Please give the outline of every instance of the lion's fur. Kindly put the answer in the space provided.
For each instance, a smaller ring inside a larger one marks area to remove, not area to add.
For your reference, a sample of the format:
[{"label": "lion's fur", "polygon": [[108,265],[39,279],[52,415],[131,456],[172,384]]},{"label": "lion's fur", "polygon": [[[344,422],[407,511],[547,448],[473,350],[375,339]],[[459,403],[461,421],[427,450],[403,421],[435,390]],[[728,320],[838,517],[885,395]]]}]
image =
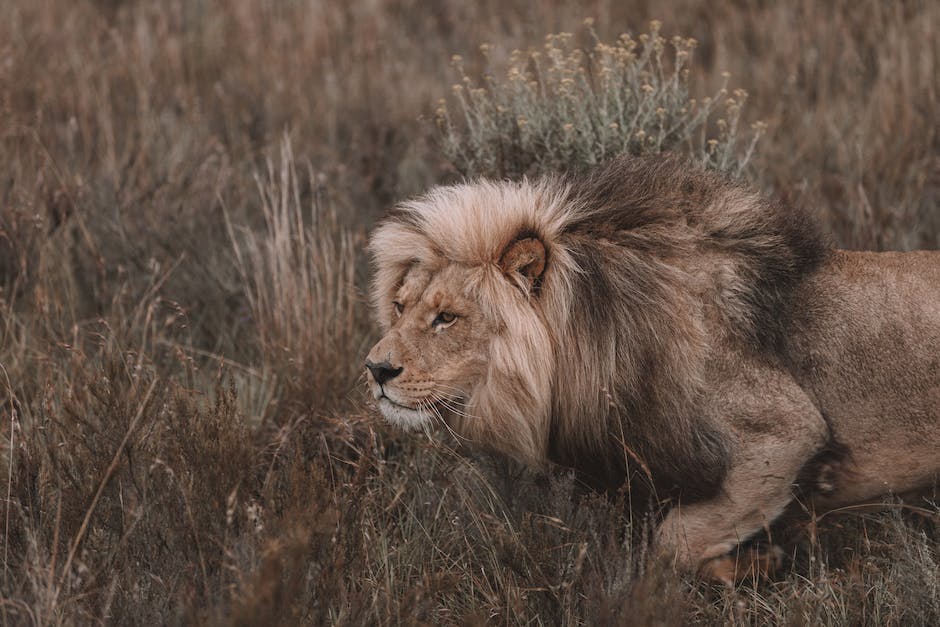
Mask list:
[{"label": "lion's fur", "polygon": [[620,159],[585,174],[518,182],[478,181],[436,189],[401,206],[375,231],[370,245],[376,269],[373,300],[384,334],[367,358],[373,392],[386,418],[404,427],[429,426],[435,418],[475,445],[496,449],[537,467],[553,461],[573,468],[600,487],[616,487],[637,473],[648,475],[657,494],[678,496],[657,530],[658,546],[680,566],[726,579],[736,560],[722,557],[794,504],[794,485],[807,484],[811,504],[831,508],[930,486],[940,474],[940,253],[853,253],[833,249],[805,212],[763,198],[726,179],[671,156]]},{"label": "lion's fur", "polygon": [[[824,259],[828,249],[820,232],[803,213],[762,198],[676,157],[622,158],[588,175],[517,182],[476,182],[438,188],[402,206],[374,232],[371,247],[375,265],[374,306],[385,331],[392,319],[390,304],[407,270],[415,265],[432,268],[454,263],[470,269],[471,277],[464,287],[503,328],[493,338],[486,380],[467,401],[468,412],[483,420],[453,418],[450,424],[465,437],[535,464],[550,460],[577,468],[607,486],[623,481],[628,464],[648,469],[660,490],[680,487],[684,500],[707,498],[720,487],[730,459],[727,433],[699,411],[704,366],[715,342],[735,342],[770,351],[784,339],[779,316],[790,288]],[[537,285],[526,285],[520,276],[506,278],[498,263],[511,242],[527,236],[537,236],[546,246],[547,266]]]}]

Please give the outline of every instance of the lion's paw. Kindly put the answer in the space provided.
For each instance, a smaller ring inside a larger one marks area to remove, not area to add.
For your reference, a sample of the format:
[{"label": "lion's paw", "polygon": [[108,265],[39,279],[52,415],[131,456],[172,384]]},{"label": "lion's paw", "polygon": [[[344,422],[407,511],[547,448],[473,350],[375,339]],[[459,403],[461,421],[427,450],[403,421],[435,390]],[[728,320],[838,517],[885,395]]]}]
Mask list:
[{"label": "lion's paw", "polygon": [[782,566],[784,553],[777,545],[764,545],[759,547],[752,547],[739,551],[735,554],[718,557],[705,562],[700,569],[701,578],[732,587],[743,581],[768,579]]}]

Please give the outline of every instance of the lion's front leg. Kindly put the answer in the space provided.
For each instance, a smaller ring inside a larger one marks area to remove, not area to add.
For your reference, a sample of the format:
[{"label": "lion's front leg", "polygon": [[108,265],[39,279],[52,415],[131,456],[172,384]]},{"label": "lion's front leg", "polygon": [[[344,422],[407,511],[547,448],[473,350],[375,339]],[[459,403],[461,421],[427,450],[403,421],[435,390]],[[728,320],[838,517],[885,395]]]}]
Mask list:
[{"label": "lion's front leg", "polygon": [[[719,496],[713,499],[688,505],[677,505],[667,516],[658,529],[658,544],[661,553],[671,560],[678,570],[724,581],[728,580],[727,572],[730,564],[736,564],[736,558],[730,555],[738,545],[769,526],[785,509],[793,499],[792,487],[803,461],[796,461],[785,470],[771,463],[755,460],[732,468]],[[735,579],[740,579],[746,570],[752,568],[749,558],[741,562],[741,571]]]},{"label": "lion's front leg", "polygon": [[[717,497],[689,504],[679,504],[667,515],[657,531],[660,553],[672,560],[678,570],[727,581],[729,568],[734,569],[735,558],[729,555],[738,545],[769,526],[794,499],[793,487],[802,468],[826,443],[828,432],[823,418],[800,388],[786,375],[770,370],[758,372],[751,370],[744,376],[724,383],[710,406],[723,408],[723,419],[733,439],[733,457],[730,470]],[[740,562],[739,577],[760,568],[759,561],[770,565],[777,555],[754,555],[755,563]]]}]

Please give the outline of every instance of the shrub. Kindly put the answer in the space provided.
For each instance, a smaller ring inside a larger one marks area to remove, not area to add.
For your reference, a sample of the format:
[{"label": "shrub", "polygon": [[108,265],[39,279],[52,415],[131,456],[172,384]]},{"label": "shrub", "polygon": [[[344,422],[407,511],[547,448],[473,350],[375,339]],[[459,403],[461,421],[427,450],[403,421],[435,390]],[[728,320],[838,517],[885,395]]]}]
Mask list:
[{"label": "shrub", "polygon": [[[749,139],[738,128],[747,93],[739,89],[729,94],[725,83],[715,95],[700,101],[690,96],[690,66],[696,40],[675,36],[668,45],[656,20],[651,23],[650,33],[633,37],[625,33],[613,44],[601,43],[587,21],[593,46],[585,50],[576,45],[572,33],[549,34],[542,50],[512,51],[503,79],[496,76],[491,63],[481,85],[468,76],[459,55],[452,59],[463,79],[453,87],[452,105],[442,100],[437,112],[443,152],[456,169],[465,176],[516,177],[594,165],[626,151],[636,155],[672,150],[684,151],[710,166],[739,176],[750,158],[763,126],[757,123]],[[486,44],[480,48],[489,61],[491,48]],[[717,130],[717,136],[709,136],[709,130]]]}]

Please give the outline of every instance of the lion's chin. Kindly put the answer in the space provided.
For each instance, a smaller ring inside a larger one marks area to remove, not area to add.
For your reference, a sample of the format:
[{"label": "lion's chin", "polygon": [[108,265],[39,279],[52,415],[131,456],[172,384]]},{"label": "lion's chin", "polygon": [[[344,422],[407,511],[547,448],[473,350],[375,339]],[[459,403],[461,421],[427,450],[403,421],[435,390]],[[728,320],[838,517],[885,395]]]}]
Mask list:
[{"label": "lion's chin", "polygon": [[423,410],[417,409],[411,409],[395,403],[385,397],[381,397],[378,402],[379,409],[387,422],[403,430],[409,431],[413,431],[425,429],[431,425],[431,417],[429,413]]}]

